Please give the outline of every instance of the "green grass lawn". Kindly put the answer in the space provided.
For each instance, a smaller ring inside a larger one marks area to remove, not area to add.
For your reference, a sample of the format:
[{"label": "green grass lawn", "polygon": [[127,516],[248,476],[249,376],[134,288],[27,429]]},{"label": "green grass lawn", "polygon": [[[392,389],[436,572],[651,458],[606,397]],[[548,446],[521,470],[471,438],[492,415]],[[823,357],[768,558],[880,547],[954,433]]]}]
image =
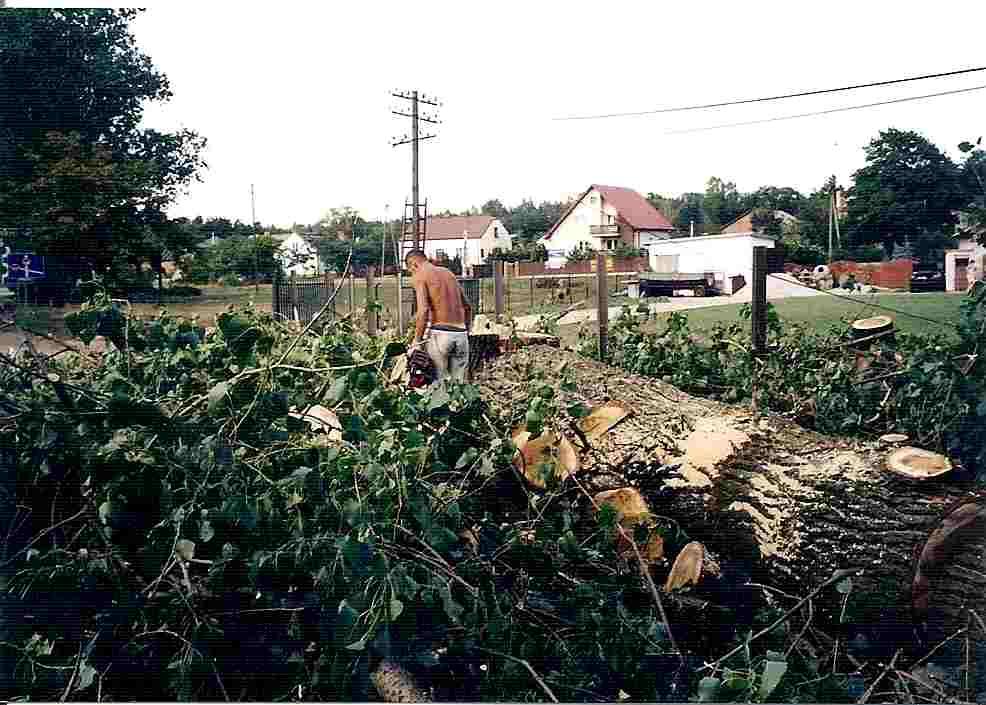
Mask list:
[{"label": "green grass lawn", "polygon": [[[892,317],[898,330],[909,333],[922,334],[935,332],[948,334],[959,317],[959,306],[965,295],[957,293],[928,293],[924,294],[886,294],[861,297],[857,300],[848,301],[830,296],[800,297],[775,300],[772,304],[783,322],[808,324],[815,330],[824,332],[845,317],[855,319],[887,314]],[[743,304],[729,304],[680,312],[688,317],[690,327],[697,332],[710,329],[717,323],[741,321],[739,314]],[[669,313],[655,314],[645,325],[644,330],[659,331],[665,326]],[[570,345],[578,338],[579,325],[561,326],[562,341]],[[896,313],[878,308],[870,303],[891,308],[904,313]],[[928,320],[905,315],[905,313],[919,315]]]}]

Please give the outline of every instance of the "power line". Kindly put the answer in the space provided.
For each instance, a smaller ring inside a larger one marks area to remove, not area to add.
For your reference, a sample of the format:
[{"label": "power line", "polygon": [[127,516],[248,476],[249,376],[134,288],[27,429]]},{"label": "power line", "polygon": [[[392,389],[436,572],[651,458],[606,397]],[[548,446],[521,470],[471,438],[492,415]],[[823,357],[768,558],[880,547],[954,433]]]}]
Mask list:
[{"label": "power line", "polygon": [[986,89],[986,84],[973,87],[923,95],[890,100],[854,106],[843,107],[807,113],[740,122],[711,126],[668,131],[663,134],[670,135],[697,132],[744,126],[830,114],[844,111],[855,110],[886,105],[951,95]]},{"label": "power line", "polygon": [[568,117],[551,118],[555,121],[586,120],[638,116],[666,113],[698,110],[778,100],[854,90],[864,88],[883,86],[913,81],[946,77],[974,72],[985,71],[986,67],[976,67],[947,72],[885,81],[854,85],[836,88],[807,91],[789,94],[698,105],[655,109],[654,110]]}]

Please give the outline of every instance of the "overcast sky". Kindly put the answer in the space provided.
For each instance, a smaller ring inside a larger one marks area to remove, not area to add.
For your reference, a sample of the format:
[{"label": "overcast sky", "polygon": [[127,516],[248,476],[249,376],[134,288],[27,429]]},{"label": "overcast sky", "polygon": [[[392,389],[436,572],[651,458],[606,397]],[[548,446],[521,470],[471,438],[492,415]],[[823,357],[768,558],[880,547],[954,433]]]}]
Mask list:
[{"label": "overcast sky", "polygon": [[[557,117],[642,110],[750,98],[894,79],[985,65],[986,2],[623,2],[527,1],[469,2],[281,2],[274,4],[145,0],[146,11],[132,26],[140,47],[171,80],[174,99],[146,110],[145,124],[162,130],[189,127],[208,137],[207,172],[172,209],[172,216],[219,216],[250,221],[250,185],[255,183],[257,220],[284,225],[315,222],[330,207],[353,206],[370,218],[399,215],[411,189],[411,146],[390,147],[390,138],[410,132],[410,120],[391,115],[391,89],[416,90],[443,100],[436,139],[421,142],[421,192],[431,211],[464,209],[497,197],[510,207],[524,199],[557,200],[599,183],[670,195],[703,190],[710,175],[733,181],[742,192],[768,184],[813,191],[833,172],[844,184],[863,163],[862,147],[886,127],[919,131],[956,159],[958,143],[986,133],[986,90],[782,122],[672,135],[669,131],[802,113],[984,85],[986,72],[751,105],[661,115],[554,122]],[[22,3],[11,0],[7,6],[93,6],[89,3]]]}]

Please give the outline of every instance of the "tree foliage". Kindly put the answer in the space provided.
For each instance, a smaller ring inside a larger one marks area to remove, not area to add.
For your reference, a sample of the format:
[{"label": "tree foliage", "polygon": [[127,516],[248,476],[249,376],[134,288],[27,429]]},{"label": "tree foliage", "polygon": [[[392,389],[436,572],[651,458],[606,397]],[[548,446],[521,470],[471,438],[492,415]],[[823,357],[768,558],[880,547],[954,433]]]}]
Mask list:
[{"label": "tree foliage", "polygon": [[865,149],[867,164],[853,175],[854,183],[849,191],[848,210],[849,235],[853,244],[881,243],[890,257],[895,246],[910,242],[918,255],[941,243],[942,238],[951,235],[957,220],[955,212],[966,205],[959,167],[932,143],[918,133],[890,128],[881,132]]},{"label": "tree foliage", "polygon": [[27,10],[0,13],[0,94],[19,98],[0,102],[0,224],[17,230],[20,244],[44,253],[68,253],[89,258],[99,271],[116,278],[118,262],[160,261],[161,248],[172,233],[165,210],[205,165],[200,156],[206,140],[190,130],[167,133],[138,127],[146,101],[165,101],[172,95],[166,77],[154,69],[149,58],[139,52],[128,26],[136,11],[88,10]]},{"label": "tree foliage", "polygon": [[982,140],[981,136],[974,144],[965,141],[958,146],[960,150],[967,156],[962,166],[963,174],[963,184],[967,194],[965,212],[964,235],[970,235],[981,245],[986,246],[986,152],[980,147]]}]

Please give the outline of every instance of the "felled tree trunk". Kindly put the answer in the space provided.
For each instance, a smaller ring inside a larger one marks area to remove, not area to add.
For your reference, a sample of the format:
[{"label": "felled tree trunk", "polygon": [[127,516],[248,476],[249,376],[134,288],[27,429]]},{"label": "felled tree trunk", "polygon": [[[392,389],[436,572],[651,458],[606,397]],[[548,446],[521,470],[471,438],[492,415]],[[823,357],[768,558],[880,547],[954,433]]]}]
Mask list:
[{"label": "felled tree trunk", "polygon": [[[977,498],[953,481],[910,482],[886,472],[882,464],[889,449],[873,443],[816,434],[774,415],[755,415],[750,409],[692,397],[656,380],[638,377],[557,349],[529,348],[498,360],[477,378],[490,402],[504,411],[531,392],[527,366],[533,363],[546,371],[548,381],[558,381],[558,364],[566,360],[578,391],[562,394],[564,404],[579,401],[591,406],[611,399],[622,402],[635,413],[582,452],[580,478],[597,489],[624,484],[637,486],[655,513],[675,518],[689,534],[722,557],[749,560],[763,569],[775,585],[798,584],[802,589],[822,583],[838,569],[862,569],[856,585],[865,590],[879,590],[900,605],[911,605],[916,563],[930,535],[954,507]],[[927,603],[935,617],[965,622],[967,606],[986,616],[986,521],[977,530],[968,531],[954,552],[941,552],[926,572]]]}]

